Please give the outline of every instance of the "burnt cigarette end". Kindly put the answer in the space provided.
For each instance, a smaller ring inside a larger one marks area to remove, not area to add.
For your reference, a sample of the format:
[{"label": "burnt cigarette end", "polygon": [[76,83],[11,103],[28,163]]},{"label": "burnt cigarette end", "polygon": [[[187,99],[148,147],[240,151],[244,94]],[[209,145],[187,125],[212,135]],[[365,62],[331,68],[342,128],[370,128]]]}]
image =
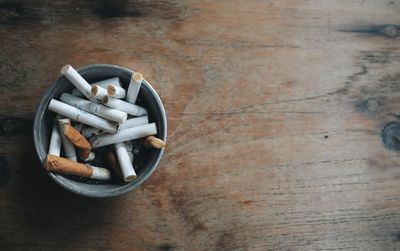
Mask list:
[{"label": "burnt cigarette end", "polygon": [[97,85],[92,85],[91,88],[91,93],[93,96],[97,95],[98,91],[98,89],[99,89]]},{"label": "burnt cigarette end", "polygon": [[116,89],[114,85],[108,85],[107,90],[109,95],[114,96],[116,93]]},{"label": "burnt cigarette end", "polygon": [[106,96],[104,96],[101,101],[102,101],[103,105],[104,104],[108,103],[108,97]]},{"label": "burnt cigarette end", "polygon": [[70,64],[66,64],[68,65],[63,66],[60,73],[64,75],[71,67],[71,65]]},{"label": "burnt cigarette end", "polygon": [[153,148],[160,149],[165,147],[166,143],[162,140],[153,136],[148,136],[144,141],[144,146],[148,148]]},{"label": "burnt cigarette end", "polygon": [[132,79],[136,82],[141,82],[143,79],[143,77],[141,73],[135,73],[132,75]]},{"label": "burnt cigarette end", "polygon": [[135,174],[133,175],[132,175],[125,177],[124,181],[127,182],[131,182],[137,178],[137,175]]}]

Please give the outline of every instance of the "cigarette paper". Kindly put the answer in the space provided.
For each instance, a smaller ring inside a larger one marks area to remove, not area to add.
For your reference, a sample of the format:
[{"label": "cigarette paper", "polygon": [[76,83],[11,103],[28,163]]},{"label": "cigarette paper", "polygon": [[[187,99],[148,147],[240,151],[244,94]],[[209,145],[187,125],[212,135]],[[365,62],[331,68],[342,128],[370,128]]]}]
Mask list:
[{"label": "cigarette paper", "polygon": [[116,176],[122,180],[124,180],[124,178],[122,174],[122,172],[119,165],[117,157],[114,151],[115,150],[110,150],[105,153],[105,159],[106,161],[112,169]]},{"label": "cigarette paper", "polygon": [[70,124],[66,123],[62,125],[62,131],[65,136],[70,140],[72,144],[76,146],[79,150],[79,157],[84,160],[88,161],[94,159],[94,153],[91,154],[91,149],[92,149],[90,144],[83,135],[82,135],[73,127]]},{"label": "cigarette paper", "polygon": [[141,84],[143,80],[143,78],[142,74],[138,73],[134,73],[131,78],[130,82],[126,96],[126,100],[130,103],[135,104],[138,94],[140,90]]},{"label": "cigarette paper", "polygon": [[88,100],[77,97],[67,93],[63,93],[60,98],[61,101],[65,103],[93,114],[106,119],[120,123],[124,123],[126,121],[127,117],[127,113],[114,109],[105,106]]},{"label": "cigarette paper", "polygon": [[105,131],[111,133],[115,133],[117,130],[117,125],[95,115],[86,112],[82,110],[54,99],[52,99],[49,104],[48,109],[52,111],[72,119],[76,120],[80,122]]},{"label": "cigarette paper", "polygon": [[101,100],[103,97],[107,95],[107,89],[106,89],[94,84],[94,85],[91,86],[91,93],[92,97],[93,97],[98,100]]},{"label": "cigarette paper", "polygon": [[118,131],[117,133],[113,134],[102,135],[94,136],[90,139],[92,146],[92,148],[96,148],[101,147],[106,145],[110,145],[116,143],[125,141],[132,140],[148,136],[157,134],[157,130],[156,125],[155,123],[151,123],[145,125],[129,128],[122,130]]},{"label": "cigarette paper", "polygon": [[[71,142],[65,135],[64,133],[60,133],[61,138],[65,157],[71,160],[76,161],[77,161],[76,152],[74,145]],[[64,124],[70,124],[70,120],[67,118],[63,119],[58,119],[59,129],[60,132],[63,132],[63,128]]]},{"label": "cigarette paper", "polygon": [[124,143],[123,142],[119,142],[119,143],[114,144],[115,149],[118,160],[119,165],[121,169],[123,176],[125,182],[130,182],[134,180],[137,176],[131,161],[130,160],[127,150]]},{"label": "cigarette paper", "polygon": [[100,135],[106,133],[102,130],[100,130],[96,128],[91,127],[87,127],[82,130],[82,134],[85,138],[89,138],[95,135]]},{"label": "cigarette paper", "polygon": [[125,122],[119,125],[118,130],[120,130],[137,126],[144,125],[149,123],[147,114],[146,116],[137,117],[126,120]]},{"label": "cigarette paper", "polygon": [[107,87],[107,92],[109,96],[116,98],[121,98],[119,99],[125,98],[126,94],[126,92],[124,88],[117,86],[112,84]]},{"label": "cigarette paper", "polygon": [[147,115],[147,110],[144,108],[127,102],[119,99],[107,96],[104,96],[102,100],[103,104],[109,107],[122,111],[134,116],[138,116]]},{"label": "cigarette paper", "polygon": [[55,120],[53,124],[51,138],[49,147],[49,151],[48,153],[56,156],[60,156],[61,148],[61,136],[59,130],[58,122]]},{"label": "cigarette paper", "polygon": [[91,87],[87,81],[70,65],[65,65],[61,70],[61,74],[62,74],[79,90],[82,94],[88,98],[92,97],[91,96],[90,91],[91,91]]},{"label": "cigarette paper", "polygon": [[160,149],[165,147],[166,143],[162,140],[153,136],[147,136],[143,143],[145,147],[149,148],[153,148]]},{"label": "cigarette paper", "polygon": [[49,154],[44,161],[44,167],[47,171],[51,172],[55,172],[70,175],[75,175],[83,177],[88,177],[99,180],[109,180],[111,177],[110,173],[107,169],[93,166],[91,166],[74,161],[64,158],[55,156]]}]

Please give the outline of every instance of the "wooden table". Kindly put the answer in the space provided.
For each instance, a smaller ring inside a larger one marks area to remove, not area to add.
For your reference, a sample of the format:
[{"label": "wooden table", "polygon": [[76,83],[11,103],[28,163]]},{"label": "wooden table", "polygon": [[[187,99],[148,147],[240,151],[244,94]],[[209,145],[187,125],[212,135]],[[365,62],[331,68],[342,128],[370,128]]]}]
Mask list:
[{"label": "wooden table", "polygon": [[[345,0],[247,1],[18,1],[0,3],[0,169],[0,250],[11,250],[308,250],[400,250],[400,154],[386,148],[382,141],[381,131],[389,121],[400,121],[400,1]],[[41,96],[59,75],[60,68],[68,62],[76,67],[97,63],[117,64],[141,71],[162,97],[168,116],[168,146],[157,171],[136,191],[120,197],[109,199],[89,199],[67,192],[48,178],[35,156],[31,130],[32,119]]]}]

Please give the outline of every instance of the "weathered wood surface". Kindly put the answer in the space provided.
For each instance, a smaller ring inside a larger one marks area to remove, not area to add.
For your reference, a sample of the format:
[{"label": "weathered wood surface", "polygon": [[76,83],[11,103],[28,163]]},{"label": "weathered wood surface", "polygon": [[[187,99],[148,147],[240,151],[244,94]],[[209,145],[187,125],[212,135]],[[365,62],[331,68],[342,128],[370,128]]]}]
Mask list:
[{"label": "weathered wood surface", "polygon": [[[0,250],[53,250],[58,248],[68,250],[374,250],[400,250],[400,154],[385,148],[382,142],[381,131],[386,123],[399,120],[400,102],[400,1],[354,0],[286,1],[58,1],[9,1],[0,3],[0,106],[0,185]],[[83,198],[65,191],[48,178],[35,158],[31,136],[31,121],[40,97],[58,76],[60,69],[66,62],[78,67],[94,63],[113,63],[140,70],[160,94],[168,113],[169,132],[168,147],[157,171],[140,189],[122,197],[99,200]]]}]

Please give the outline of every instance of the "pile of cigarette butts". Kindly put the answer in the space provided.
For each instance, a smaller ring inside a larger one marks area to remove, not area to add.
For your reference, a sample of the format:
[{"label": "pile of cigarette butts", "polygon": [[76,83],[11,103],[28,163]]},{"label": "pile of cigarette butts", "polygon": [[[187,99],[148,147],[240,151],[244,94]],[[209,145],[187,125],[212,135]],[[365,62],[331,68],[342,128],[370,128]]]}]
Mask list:
[{"label": "pile of cigarette butts", "polygon": [[[118,77],[114,77],[90,84],[70,65],[66,65],[60,71],[75,87],[71,93],[62,93],[59,100],[51,99],[47,109],[56,113],[55,119],[52,130],[48,154],[43,164],[46,171],[91,178],[98,181],[110,180],[113,176],[126,182],[130,182],[137,178],[134,165],[135,153],[133,143],[139,141],[144,147],[159,149],[165,147],[165,142],[155,136],[157,132],[156,123],[150,123],[146,108],[139,106],[135,104],[138,96],[143,78],[140,73],[133,73],[128,88],[124,89]],[[108,147],[105,158],[110,169],[96,166],[92,164],[96,158],[95,153],[91,150],[103,147]],[[61,147],[63,147],[63,157],[61,157]]]}]

